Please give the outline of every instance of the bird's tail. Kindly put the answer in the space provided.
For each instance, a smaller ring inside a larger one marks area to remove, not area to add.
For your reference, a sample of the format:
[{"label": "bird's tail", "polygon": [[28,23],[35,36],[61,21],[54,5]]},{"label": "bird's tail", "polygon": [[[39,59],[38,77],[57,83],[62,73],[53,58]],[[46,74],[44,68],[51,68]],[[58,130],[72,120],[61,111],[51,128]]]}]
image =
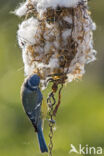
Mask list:
[{"label": "bird's tail", "polygon": [[43,134],[42,128],[39,128],[37,132],[38,140],[41,152],[44,153],[44,152],[48,152],[48,149],[46,144],[45,141]]}]

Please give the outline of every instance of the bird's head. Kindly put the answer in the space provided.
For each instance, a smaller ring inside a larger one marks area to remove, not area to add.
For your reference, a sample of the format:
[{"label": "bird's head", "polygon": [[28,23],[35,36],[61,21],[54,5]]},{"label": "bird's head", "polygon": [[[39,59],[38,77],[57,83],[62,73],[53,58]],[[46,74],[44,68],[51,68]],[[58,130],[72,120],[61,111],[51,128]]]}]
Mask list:
[{"label": "bird's head", "polygon": [[36,74],[33,75],[28,78],[28,86],[33,89],[39,88],[38,87],[40,83],[40,77]]}]

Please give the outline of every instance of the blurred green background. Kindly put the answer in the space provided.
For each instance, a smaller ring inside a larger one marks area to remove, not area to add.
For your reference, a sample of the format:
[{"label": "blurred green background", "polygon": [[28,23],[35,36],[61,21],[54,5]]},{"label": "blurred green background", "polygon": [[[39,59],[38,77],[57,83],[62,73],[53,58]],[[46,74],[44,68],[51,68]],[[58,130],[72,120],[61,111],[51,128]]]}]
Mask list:
[{"label": "blurred green background", "polygon": [[[99,146],[104,147],[104,0],[91,0],[89,3],[89,8],[92,12],[92,16],[93,20],[97,23],[97,29],[94,33],[95,48],[98,52],[97,57],[97,61],[86,66],[86,73],[81,81],[74,82],[69,84],[63,89],[62,96],[62,102],[59,110],[57,114],[57,119],[56,130],[54,134],[54,145],[53,156],[68,156],[70,148],[70,144],[74,144],[77,148],[80,143],[83,147],[87,144],[90,146],[98,147]],[[23,65],[22,61],[21,52],[17,44],[16,36],[16,32],[18,25],[21,21],[16,17],[9,12],[12,11],[19,5],[20,0],[0,0],[0,156],[23,156],[40,156],[40,154],[36,136],[32,127],[23,110],[20,99],[20,88],[24,78]],[[44,134],[46,139],[47,143],[49,142],[48,135],[49,128],[47,122],[45,122]],[[44,92],[45,98],[49,89]],[[70,154],[74,156],[75,154]]]}]

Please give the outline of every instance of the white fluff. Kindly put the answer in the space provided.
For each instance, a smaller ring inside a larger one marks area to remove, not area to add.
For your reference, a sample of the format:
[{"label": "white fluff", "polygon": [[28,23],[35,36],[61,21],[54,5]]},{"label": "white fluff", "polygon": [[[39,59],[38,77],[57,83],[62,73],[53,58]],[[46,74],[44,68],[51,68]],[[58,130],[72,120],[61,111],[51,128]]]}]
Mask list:
[{"label": "white fluff", "polygon": [[[30,3],[28,2],[30,1],[26,0],[26,2],[22,3],[21,2],[19,8],[17,8],[14,12],[17,16],[21,17],[25,15],[26,15],[27,11],[28,11],[28,7],[26,6]],[[38,0],[31,0],[31,3],[34,7],[35,9],[38,2]]]},{"label": "white fluff", "polygon": [[25,3],[21,3],[19,8],[14,11],[16,12],[14,12],[17,16],[21,17],[25,15],[28,9],[27,10],[27,5],[28,3],[26,1]]},{"label": "white fluff", "polygon": [[[34,10],[35,9],[40,13],[38,14],[42,14],[46,9],[47,8],[52,7],[54,10],[57,6],[64,7],[74,7],[80,2],[84,0],[31,0],[31,4],[34,6]],[[18,16],[22,17],[22,16],[26,15],[26,14],[28,10],[27,6],[29,3],[29,1],[28,0],[24,3],[20,3],[20,7],[13,12]]]},{"label": "white fluff", "polygon": [[56,68],[60,67],[59,66],[59,60],[56,58],[51,58],[49,63],[49,67],[53,69]]},{"label": "white fluff", "polygon": [[83,0],[38,0],[37,8],[40,9],[44,9],[49,7],[56,8],[57,6],[64,7],[73,7],[77,5],[78,3],[79,2]]},{"label": "white fluff", "polygon": [[65,19],[64,20],[69,23],[71,24],[72,22],[72,18],[71,18],[67,16],[63,18]]},{"label": "white fluff", "polygon": [[35,36],[37,32],[38,24],[38,22],[35,18],[31,17],[33,18],[29,18],[29,19],[24,21],[19,25],[19,29],[17,33],[18,37],[18,41],[19,39],[21,42],[21,38],[23,41],[26,41],[24,42],[30,45],[34,44],[36,40],[35,37]]},{"label": "white fluff", "polygon": [[69,29],[66,29],[62,34],[62,36],[65,40],[71,35],[71,31],[73,30]]}]

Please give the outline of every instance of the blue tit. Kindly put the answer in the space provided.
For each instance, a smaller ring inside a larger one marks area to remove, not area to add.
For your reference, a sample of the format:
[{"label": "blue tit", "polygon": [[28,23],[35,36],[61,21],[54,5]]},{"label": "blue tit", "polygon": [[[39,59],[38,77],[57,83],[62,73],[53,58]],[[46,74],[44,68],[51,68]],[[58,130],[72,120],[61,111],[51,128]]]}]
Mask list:
[{"label": "blue tit", "polygon": [[40,77],[38,75],[34,74],[27,78],[25,82],[23,83],[21,91],[22,99],[22,103],[25,111],[27,115],[35,129],[36,134],[37,132],[38,140],[41,152],[44,153],[44,152],[48,152],[48,149],[45,142],[42,129],[42,115],[41,108],[43,97],[39,87],[40,81]]}]

